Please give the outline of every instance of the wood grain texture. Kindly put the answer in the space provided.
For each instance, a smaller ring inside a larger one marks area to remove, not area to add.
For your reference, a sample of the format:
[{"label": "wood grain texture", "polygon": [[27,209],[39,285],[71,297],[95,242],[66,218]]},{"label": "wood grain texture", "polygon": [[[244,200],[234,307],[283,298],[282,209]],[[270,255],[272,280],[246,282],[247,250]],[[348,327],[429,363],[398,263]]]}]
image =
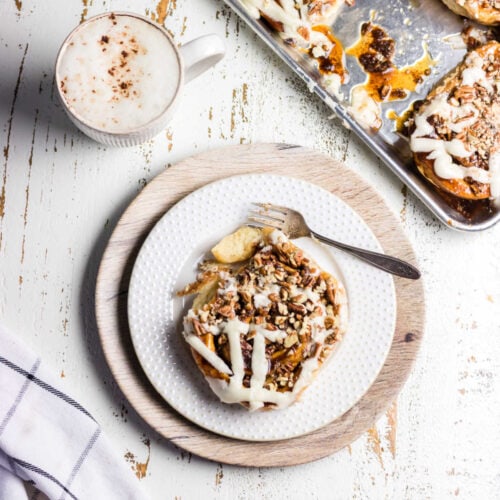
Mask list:
[{"label": "wood grain texture", "polygon": [[178,446],[190,452],[219,462],[250,466],[284,466],[309,462],[329,455],[343,448],[374,424],[380,415],[391,405],[407,377],[415,359],[422,337],[424,318],[424,302],[422,282],[396,278],[397,314],[395,335],[389,355],[375,382],[362,399],[343,416],[327,426],[308,435],[289,440],[267,443],[245,442],[219,436],[195,426],[171,409],[149,383],[138,362],[132,346],[128,329],[126,305],[128,283],[135,258],[143,241],[157,220],[174,204],[187,194],[209,183],[229,176],[250,173],[270,173],[295,177],[314,183],[330,191],[342,199],[361,215],[377,237],[386,252],[415,263],[414,253],[397,219],[378,194],[357,175],[340,163],[322,154],[300,147],[282,144],[257,144],[248,146],[234,146],[209,152],[181,161],[156,177],[136,198],[122,215],[110,239],[101,261],[96,290],[96,316],[103,348],[108,363],[120,388],[140,415],[157,431]]}]

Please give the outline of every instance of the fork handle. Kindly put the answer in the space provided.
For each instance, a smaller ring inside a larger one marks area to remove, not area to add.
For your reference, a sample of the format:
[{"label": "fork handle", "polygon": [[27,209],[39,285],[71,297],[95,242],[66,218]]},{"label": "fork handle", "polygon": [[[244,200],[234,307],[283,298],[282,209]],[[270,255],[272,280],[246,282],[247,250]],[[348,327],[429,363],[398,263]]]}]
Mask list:
[{"label": "fork handle", "polygon": [[366,262],[382,270],[401,277],[409,279],[419,279],[421,275],[417,268],[410,264],[397,258],[371,251],[365,250],[329,239],[311,230],[311,234],[317,239],[325,243],[354,255]]}]

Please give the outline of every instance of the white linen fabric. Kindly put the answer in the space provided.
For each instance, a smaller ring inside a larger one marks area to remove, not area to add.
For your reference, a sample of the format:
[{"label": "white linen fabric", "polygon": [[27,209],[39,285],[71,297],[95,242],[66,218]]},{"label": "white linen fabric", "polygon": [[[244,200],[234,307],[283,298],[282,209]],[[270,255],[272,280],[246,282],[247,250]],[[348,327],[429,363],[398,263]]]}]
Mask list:
[{"label": "white linen fabric", "polygon": [[27,346],[0,325],[0,500],[15,500],[28,498],[40,500],[45,495],[50,499],[64,500],[69,499],[141,499],[145,498],[132,472],[113,450],[96,421],[89,412],[62,389],[60,381]]}]

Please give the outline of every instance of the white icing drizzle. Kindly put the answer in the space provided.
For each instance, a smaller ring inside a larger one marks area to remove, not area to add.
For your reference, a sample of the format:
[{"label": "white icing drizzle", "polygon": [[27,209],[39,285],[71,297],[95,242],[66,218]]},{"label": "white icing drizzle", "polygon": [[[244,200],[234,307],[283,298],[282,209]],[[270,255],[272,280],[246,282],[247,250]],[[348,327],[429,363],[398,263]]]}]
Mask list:
[{"label": "white icing drizzle", "polygon": [[223,326],[225,334],[228,334],[228,339],[230,334],[235,335],[236,333],[244,335],[248,333],[249,329],[249,324],[241,321],[237,319],[231,319],[226,322]]},{"label": "white icing drizzle", "polygon": [[[305,296],[307,300],[311,300],[314,303],[318,302],[320,298],[319,294],[311,289],[312,288],[303,289],[305,288],[297,287],[296,285],[292,285],[290,292],[291,297],[292,296],[303,295]],[[319,274],[319,270],[315,273],[311,273],[312,276]]]},{"label": "white icing drizzle", "polygon": [[274,404],[279,409],[287,408],[296,398],[297,394],[311,383],[319,366],[318,357],[308,359],[301,364],[301,373],[294,386],[292,391],[286,392],[271,391],[262,387],[264,383],[268,364],[265,354],[265,344],[257,340],[257,348],[254,339],[254,349],[258,352],[253,354],[252,361],[252,369],[253,373],[249,388],[233,384],[233,376],[230,380],[229,385],[226,381],[219,379],[207,378],[209,384],[211,388],[224,403],[235,403],[245,401],[249,402],[251,411],[261,408],[265,402]]},{"label": "white icing drizzle", "polygon": [[307,18],[307,10],[306,5],[302,2],[296,3],[291,0],[283,0],[279,3],[274,0],[242,0],[243,4],[254,17],[259,18],[261,13],[276,22],[281,23],[283,27],[283,32],[279,34],[284,38],[291,38],[301,46],[307,45],[307,41],[302,38],[298,32],[299,28],[303,27]]},{"label": "white icing drizzle", "polygon": [[490,190],[492,198],[496,198],[500,197],[500,151],[495,151],[497,152],[492,153],[489,160],[489,171],[491,179],[490,184]]},{"label": "white icing drizzle", "polygon": [[189,335],[194,334],[194,330],[193,325],[191,320],[196,317],[195,313],[191,308],[183,321],[183,334],[185,338]]},{"label": "white icing drizzle", "polygon": [[[343,82],[340,75],[335,73],[333,73],[324,77],[324,81],[325,87],[327,91],[341,99],[343,98],[343,94],[339,90]],[[344,77],[344,83],[348,83],[347,73]],[[328,105],[333,109],[334,109],[334,106]],[[337,115],[332,115],[335,116]]]},{"label": "white icing drizzle", "polygon": [[228,336],[233,374],[228,383],[222,380],[208,379],[210,386],[223,402],[232,403],[245,401],[249,402],[251,411],[262,407],[266,401],[280,405],[289,405],[293,400],[288,398],[283,394],[268,390],[263,388],[269,365],[265,351],[265,338],[264,334],[269,335],[270,331],[263,328],[256,332],[253,343],[252,360],[252,375],[249,388],[243,387],[244,367],[244,361],[241,346],[240,335],[249,332],[249,325],[238,320],[229,320],[223,329]]},{"label": "white icing drizzle", "polygon": [[306,298],[314,303],[315,303],[320,299],[319,294],[311,289],[301,289],[301,293],[305,294]]},{"label": "white icing drizzle", "polygon": [[464,143],[458,139],[454,139],[450,141],[446,141],[439,139],[435,139],[423,137],[424,138],[417,137],[413,139],[412,146],[414,152],[422,152],[433,151],[427,158],[440,160],[439,159],[437,154],[444,153],[458,157],[469,157],[472,153],[466,149]]},{"label": "white icing drizzle", "polygon": [[340,332],[346,331],[348,323],[348,318],[347,295],[345,289],[342,287],[338,287],[335,294],[335,299],[337,306],[336,326]]},{"label": "white icing drizzle", "polygon": [[[434,134],[434,127],[428,122],[428,118],[435,114],[441,117],[449,124],[451,130],[459,132],[472,123],[477,117],[477,110],[472,105],[456,106],[449,104],[447,94],[443,94],[432,100],[423,111],[415,116],[415,130],[410,137],[410,145],[413,152],[428,152],[427,159],[435,160],[433,167],[436,175],[444,179],[462,179],[469,177],[480,183],[488,183],[496,185],[500,184],[500,174],[497,169],[493,168],[490,159],[488,171],[477,167],[466,167],[453,161],[453,157],[466,158],[472,155],[475,151],[469,151],[463,142],[456,138],[449,141],[427,137]],[[481,79],[480,71],[484,76],[484,71],[477,66],[477,60],[482,61],[478,54],[472,53],[467,58],[474,65],[468,74],[464,69],[462,82],[469,84],[479,83],[487,88],[485,84]],[[492,197],[499,196],[492,193]],[[476,59],[471,58],[476,55]]]},{"label": "white icing drizzle", "polygon": [[272,245],[276,245],[288,241],[288,239],[284,233],[283,232],[276,229],[272,231],[268,237],[269,241]]},{"label": "white icing drizzle", "polygon": [[351,92],[351,105],[347,108],[351,115],[355,118],[357,122],[365,128],[374,130],[378,130],[382,123],[381,116],[381,108],[377,102],[371,97],[363,86],[355,86]]},{"label": "white icing drizzle", "polygon": [[237,388],[242,385],[244,374],[244,363],[241,345],[241,333],[246,333],[248,330],[248,324],[242,323],[241,321],[232,319],[225,324],[224,330],[228,337],[230,349],[230,357],[233,374],[230,380],[230,387]]},{"label": "white icing drizzle", "polygon": [[211,388],[216,394],[222,402],[229,403],[239,403],[243,401],[249,402],[255,406],[260,402],[265,402],[274,404],[280,409],[288,406],[294,401],[295,397],[294,392],[281,393],[283,392],[272,391],[262,388],[246,388],[242,386],[238,387],[232,385],[221,379],[214,379],[207,376],[207,380]]},{"label": "white icing drizzle", "polygon": [[219,274],[221,286],[218,290],[218,295],[223,296],[230,292],[234,293],[236,296],[237,290],[237,284],[235,278],[230,275],[229,273],[225,272],[220,272]]},{"label": "white icing drizzle", "polygon": [[477,182],[486,183],[490,182],[490,175],[488,171],[475,167],[465,167],[453,162],[452,155],[456,157],[468,157],[473,153],[466,149],[463,143],[456,139],[449,141],[425,138],[414,138],[411,143],[413,151],[418,152],[429,152],[426,158],[434,160],[434,170],[438,176],[444,179],[462,179],[469,176]]},{"label": "white icing drizzle", "polygon": [[294,396],[309,385],[312,381],[314,377],[315,373],[319,367],[318,357],[314,357],[308,359],[302,363],[301,368],[301,373],[295,385],[293,391]]},{"label": "white icing drizzle", "polygon": [[209,349],[202,341],[199,337],[193,334],[188,334],[190,335],[185,335],[185,339],[188,344],[209,363],[215,368],[222,373],[229,375],[232,373],[230,368],[226,364],[217,354]]},{"label": "white icing drizzle", "polygon": [[274,284],[266,286],[265,290],[258,293],[254,293],[253,300],[255,308],[266,308],[271,304],[271,300],[269,299],[269,295],[274,294],[278,294],[280,290],[279,286]]},{"label": "white icing drizzle", "polygon": [[326,313],[326,308],[322,303],[317,304],[321,309],[321,314],[313,317],[309,319],[309,323],[311,326],[311,337],[316,343],[323,344],[325,339],[332,331],[324,328],[324,321]]},{"label": "white icing drizzle", "polygon": [[484,60],[476,52],[472,52],[466,57],[465,62],[467,66],[462,72],[461,79],[462,77],[462,85],[471,86],[477,83],[485,88],[489,93],[493,92],[493,88],[491,84],[488,80],[485,72],[483,69]]},{"label": "white icing drizzle", "polygon": [[[262,325],[244,323],[238,319],[231,319],[215,325],[201,323],[204,330],[217,335],[224,331],[228,338],[231,363],[231,370],[221,358],[208,348],[194,332],[192,321],[198,317],[191,309],[185,318],[184,327],[186,341],[212,366],[220,372],[229,375],[229,381],[207,377],[207,381],[215,394],[225,403],[236,403],[247,402],[251,411],[262,408],[266,402],[272,404],[279,409],[285,408],[294,402],[301,391],[310,384],[319,366],[318,357],[322,349],[316,349],[316,357],[302,361],[300,374],[292,389],[284,392],[263,388],[271,365],[266,353],[266,341],[279,342],[287,339],[287,333],[281,329],[271,330]],[[305,333],[310,328],[313,341],[322,347],[326,337],[334,331],[325,328],[326,306],[319,301],[321,295],[311,290],[294,286],[291,291],[293,295],[304,294],[316,307],[320,307],[321,313],[313,317],[304,317],[301,333]],[[244,387],[243,382],[245,374],[245,364],[240,336],[253,333],[250,387]],[[260,294],[254,294],[254,303],[259,302],[262,298],[255,300],[256,295],[260,295],[269,302],[268,294],[280,292],[277,284],[267,284]],[[283,243],[289,240],[282,232],[275,230],[268,237],[271,244]],[[340,300],[342,312],[346,311],[346,296],[341,286],[336,292],[336,297]],[[232,290],[233,283],[223,285],[227,289]],[[233,280],[236,288],[236,280],[226,277],[227,282]]]},{"label": "white icing drizzle", "polygon": [[[283,31],[282,36],[285,38],[291,38],[298,42],[303,44],[307,42],[298,32],[298,28],[304,27],[308,28],[314,24],[331,24],[344,2],[341,0],[330,2],[323,2],[320,14],[309,14],[309,4],[303,0],[281,0],[278,2],[275,0],[240,0],[252,17],[258,19],[262,13],[274,21],[283,25]],[[322,42],[325,40],[329,42],[325,36],[316,38]],[[310,33],[309,35],[312,39],[314,35]]]},{"label": "white icing drizzle", "polygon": [[255,325],[251,324],[250,327],[250,331],[255,331],[259,335],[261,335],[266,338],[272,342],[276,342],[276,341],[285,339],[287,335],[283,330],[270,330],[260,325]]},{"label": "white icing drizzle", "polygon": [[[299,47],[306,49],[311,49],[314,57],[328,56],[333,46],[332,42],[324,33],[313,30],[312,26],[320,24],[331,25],[340,8],[344,4],[344,0],[326,1],[321,4],[321,12],[310,14],[310,5],[304,0],[240,0],[243,5],[252,17],[258,19],[262,14],[267,18],[281,24],[283,30],[279,34],[283,39],[292,40]],[[341,96],[339,89],[343,79],[337,74],[331,74],[329,78],[328,86],[329,90],[340,98]],[[344,73],[344,82],[348,81],[348,74]]]},{"label": "white icing drizzle", "polygon": [[202,323],[201,324],[203,328],[206,332],[216,336],[220,334],[221,330],[219,326],[219,325],[214,324]]},{"label": "white icing drizzle", "polygon": [[257,293],[253,295],[253,300],[255,308],[265,308],[267,307],[271,304],[271,300],[269,299],[267,294],[263,293]]},{"label": "white icing drizzle", "polygon": [[312,50],[312,54],[315,58],[324,57],[328,55],[327,51],[326,51],[324,46],[316,45]]},{"label": "white icing drizzle", "polygon": [[457,109],[463,109],[463,112],[461,116],[459,116],[460,120],[449,124],[449,127],[453,132],[458,133],[462,132],[466,128],[472,125],[478,118],[478,113],[477,108],[470,105],[464,105]]},{"label": "white icing drizzle", "polygon": [[[252,374],[250,382],[250,389],[259,389],[263,388],[268,370],[269,361],[266,357],[265,348],[265,338],[263,334],[259,332],[256,332],[253,342],[252,361]],[[257,409],[263,406],[264,402],[257,400],[252,396],[249,402],[251,411]]]}]

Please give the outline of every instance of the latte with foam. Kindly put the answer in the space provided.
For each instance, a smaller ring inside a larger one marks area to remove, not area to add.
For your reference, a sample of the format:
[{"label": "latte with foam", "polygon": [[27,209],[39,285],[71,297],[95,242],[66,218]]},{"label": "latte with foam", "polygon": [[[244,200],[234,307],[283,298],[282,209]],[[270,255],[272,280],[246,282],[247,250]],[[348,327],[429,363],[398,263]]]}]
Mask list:
[{"label": "latte with foam", "polygon": [[57,83],[62,97],[70,111],[80,120],[90,127],[113,133],[127,133],[150,123],[164,113],[174,99],[180,84],[181,69],[177,53],[170,40],[161,29],[145,20],[126,14],[108,14],[84,23],[72,33],[63,48],[59,57]]}]

